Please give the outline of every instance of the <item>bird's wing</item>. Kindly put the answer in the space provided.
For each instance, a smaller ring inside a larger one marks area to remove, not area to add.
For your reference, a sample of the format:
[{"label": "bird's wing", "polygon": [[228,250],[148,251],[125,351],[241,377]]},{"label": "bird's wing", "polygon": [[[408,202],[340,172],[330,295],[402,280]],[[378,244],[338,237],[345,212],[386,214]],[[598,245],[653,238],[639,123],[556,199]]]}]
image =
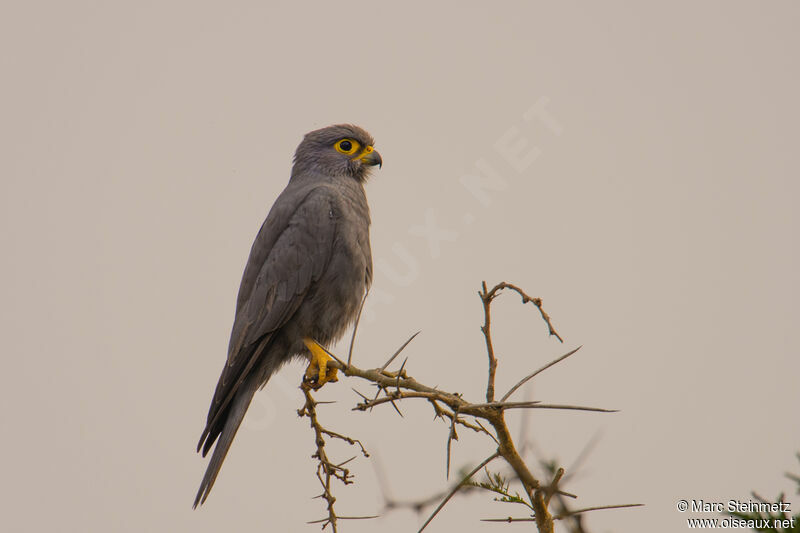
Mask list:
[{"label": "bird's wing", "polygon": [[302,303],[310,287],[320,278],[327,267],[336,233],[336,221],[333,208],[333,192],[321,185],[307,192],[299,202],[290,202],[288,197],[275,202],[278,210],[294,204],[296,208],[286,216],[276,216],[277,223],[270,224],[270,216],[261,229],[248,260],[239,296],[227,361],[219,380],[209,412],[207,424],[197,449],[204,447],[204,456],[215,440],[224,421],[222,414],[245,379],[257,367],[257,363],[267,349],[271,335],[286,323]]}]

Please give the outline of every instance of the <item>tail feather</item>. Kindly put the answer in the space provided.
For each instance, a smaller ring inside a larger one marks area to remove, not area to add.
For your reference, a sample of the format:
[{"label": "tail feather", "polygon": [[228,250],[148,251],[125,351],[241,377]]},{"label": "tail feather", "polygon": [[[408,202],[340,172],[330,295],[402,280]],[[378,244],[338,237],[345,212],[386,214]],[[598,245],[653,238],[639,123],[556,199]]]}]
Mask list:
[{"label": "tail feather", "polygon": [[[224,460],[256,390],[259,384],[254,375],[250,375],[241,386],[227,409],[223,426],[194,502],[193,509],[204,503],[212,488]],[[211,442],[207,441],[203,456],[214,440],[210,438]]]}]

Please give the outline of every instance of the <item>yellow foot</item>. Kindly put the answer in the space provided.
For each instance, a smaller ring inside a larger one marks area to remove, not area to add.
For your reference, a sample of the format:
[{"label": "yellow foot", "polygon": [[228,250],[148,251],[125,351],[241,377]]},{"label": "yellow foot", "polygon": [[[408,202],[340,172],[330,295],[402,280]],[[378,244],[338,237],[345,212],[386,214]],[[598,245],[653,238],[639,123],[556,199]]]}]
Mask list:
[{"label": "yellow foot", "polygon": [[328,368],[328,364],[332,359],[320,345],[312,339],[304,337],[303,341],[311,354],[311,360],[305,372],[305,381],[313,383],[312,387],[316,390],[322,387],[326,382],[338,382],[338,369],[335,367]]}]

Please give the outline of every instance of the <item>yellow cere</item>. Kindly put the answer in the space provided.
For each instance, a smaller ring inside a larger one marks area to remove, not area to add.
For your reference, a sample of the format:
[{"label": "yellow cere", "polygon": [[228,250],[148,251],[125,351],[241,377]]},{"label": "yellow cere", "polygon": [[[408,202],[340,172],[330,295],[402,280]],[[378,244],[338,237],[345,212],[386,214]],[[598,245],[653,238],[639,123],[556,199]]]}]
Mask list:
[{"label": "yellow cere", "polygon": [[367,156],[372,152],[374,151],[374,147],[367,145],[357,159],[361,160],[362,159]]}]

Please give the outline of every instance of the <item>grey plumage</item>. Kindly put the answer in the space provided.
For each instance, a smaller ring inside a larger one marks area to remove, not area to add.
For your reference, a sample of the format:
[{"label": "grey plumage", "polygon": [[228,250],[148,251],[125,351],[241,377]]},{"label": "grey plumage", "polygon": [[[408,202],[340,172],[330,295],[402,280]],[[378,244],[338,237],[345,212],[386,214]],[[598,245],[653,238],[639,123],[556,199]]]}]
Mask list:
[{"label": "grey plumage", "polygon": [[[372,265],[369,238],[370,215],[363,186],[372,166],[382,164],[380,156],[372,148],[374,141],[366,131],[354,125],[335,125],[308,133],[297,148],[289,183],[274,203],[253,244],[240,286],[226,364],[220,376],[198,447],[204,455],[217,443],[195,499],[194,508],[205,501],[216,479],[218,472],[253,396],[286,361],[308,352],[301,339],[309,337],[324,345],[335,342],[354,319],[361,299],[372,280]],[[353,148],[353,153],[343,153],[342,147]]]}]

